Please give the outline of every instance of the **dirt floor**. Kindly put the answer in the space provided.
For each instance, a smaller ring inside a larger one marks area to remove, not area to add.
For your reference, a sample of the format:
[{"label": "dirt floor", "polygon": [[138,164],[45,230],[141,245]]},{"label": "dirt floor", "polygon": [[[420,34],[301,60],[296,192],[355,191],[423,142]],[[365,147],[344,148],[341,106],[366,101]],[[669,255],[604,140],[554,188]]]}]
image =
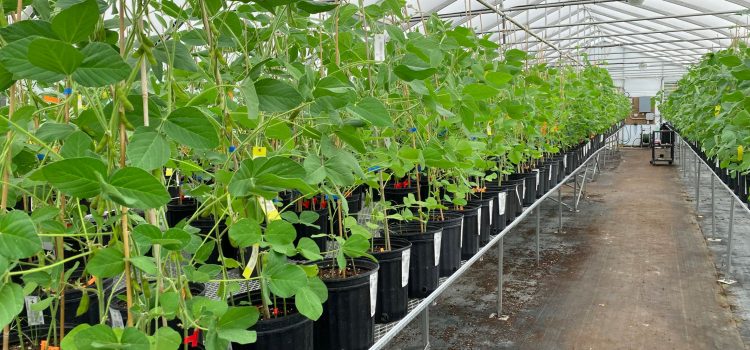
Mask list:
[{"label": "dirt floor", "polygon": [[[497,256],[494,248],[430,308],[430,348],[435,349],[744,349],[740,320],[718,279],[714,255],[707,245],[695,214],[695,204],[689,197],[677,166],[649,166],[649,150],[626,149],[608,161],[604,172],[589,185],[576,213],[563,209],[563,233],[557,233],[558,204],[549,200],[542,206],[541,265],[537,266],[535,256],[535,221],[533,215],[505,238],[504,261],[504,315],[510,316],[506,322],[496,318]],[[389,344],[390,349],[422,349],[418,320]],[[565,189],[562,200],[570,204],[573,190]]]}]

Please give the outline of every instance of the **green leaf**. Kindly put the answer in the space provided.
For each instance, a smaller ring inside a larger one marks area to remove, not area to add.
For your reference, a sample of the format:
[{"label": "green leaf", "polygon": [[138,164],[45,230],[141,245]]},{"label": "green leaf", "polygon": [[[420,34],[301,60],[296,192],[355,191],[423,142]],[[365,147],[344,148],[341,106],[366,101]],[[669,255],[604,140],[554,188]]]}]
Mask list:
[{"label": "green leaf", "polygon": [[296,3],[297,8],[301,10],[310,14],[315,14],[325,12],[327,12],[336,8],[337,4],[333,3],[320,2],[316,1],[310,1],[304,0]]},{"label": "green leaf", "polygon": [[94,150],[94,145],[92,140],[84,131],[76,130],[65,138],[65,141],[60,151],[61,156],[65,158],[72,158],[89,157],[95,155]]},{"label": "green leaf", "polygon": [[36,227],[30,217],[23,212],[18,210],[14,210],[0,215],[0,255],[6,256],[10,259],[22,259],[32,256],[42,249],[42,242],[37,235]]},{"label": "green leaf", "polygon": [[50,23],[46,21],[36,20],[25,20],[16,22],[6,27],[0,29],[0,35],[7,44],[29,37],[36,36],[44,37],[54,39],[59,39],[52,29],[52,27]]},{"label": "green leaf", "polygon": [[255,89],[259,102],[259,110],[270,113],[279,112],[285,112],[293,109],[300,105],[303,101],[302,97],[297,90],[285,82],[274,79],[266,78],[255,82]]},{"label": "green leaf", "polygon": [[77,326],[68,332],[66,332],[66,335],[60,344],[61,348],[75,350],[79,350],[75,343],[76,338],[78,333],[82,331],[91,327],[89,324],[82,324]]},{"label": "green leaf", "polygon": [[230,307],[221,317],[217,325],[218,329],[246,329],[256,324],[259,318],[260,314],[257,307],[253,306],[242,306],[240,307]]},{"label": "green leaf", "polygon": [[341,248],[345,255],[352,258],[356,258],[369,255],[367,253],[369,249],[369,240],[364,236],[360,234],[353,234],[342,244]]},{"label": "green leaf", "polygon": [[22,79],[28,79],[48,83],[56,82],[64,79],[64,75],[38,67],[31,63],[28,58],[29,46],[31,42],[40,37],[36,36],[31,36],[13,42],[1,48],[0,49],[0,61],[7,70],[13,73],[13,79],[17,80]]},{"label": "green leaf", "polygon": [[437,69],[432,67],[416,55],[410,53],[406,55],[394,69],[394,73],[400,78],[405,81],[420,80],[426,79],[436,73]]},{"label": "green leaf", "polygon": [[490,86],[477,83],[464,86],[463,93],[472,97],[479,100],[486,99],[497,96],[499,92],[498,90]]},{"label": "green leaf", "polygon": [[162,327],[157,329],[152,338],[151,336],[151,348],[154,350],[173,350],[178,349],[182,342],[182,338],[180,334],[172,328],[168,327]]},{"label": "green leaf", "polygon": [[191,72],[197,72],[198,69],[187,47],[179,41],[171,39],[159,44],[154,48],[153,53],[156,60],[161,63],[183,70]]},{"label": "green leaf", "polygon": [[738,57],[735,55],[727,55],[729,56],[724,56],[719,58],[719,62],[724,65],[730,67],[734,67],[742,65],[742,60]]},{"label": "green leaf", "polygon": [[165,131],[168,136],[177,142],[197,149],[211,149],[219,146],[219,140],[218,133],[214,125],[200,109],[193,107],[183,107],[172,111],[163,125]]},{"label": "green leaf", "polygon": [[15,81],[13,77],[13,74],[9,71],[0,62],[0,91],[3,91],[9,88]]},{"label": "green leaf", "polygon": [[301,288],[305,287],[307,284],[307,276],[304,270],[300,266],[289,264],[285,264],[272,270],[267,277],[268,279],[270,290],[275,295],[282,298],[290,298]]},{"label": "green leaf", "polygon": [[247,159],[242,162],[239,170],[233,176],[228,186],[230,194],[237,197],[243,196],[258,195],[268,198],[272,198],[280,191],[286,189],[297,189],[305,193],[309,193],[315,190],[302,180],[305,176],[305,170],[299,164],[288,158],[280,156],[273,156],[275,157],[265,158]]},{"label": "green leaf", "polygon": [[36,132],[36,137],[43,141],[47,143],[51,143],[54,141],[64,140],[76,130],[76,129],[73,125],[53,122],[49,121],[42,124]]},{"label": "green leaf", "polygon": [[230,328],[226,329],[220,328],[218,330],[218,336],[222,339],[229,341],[233,343],[242,344],[246,344],[255,343],[257,340],[257,334],[255,331],[251,331],[242,329]]},{"label": "green leaf", "polygon": [[66,194],[80,198],[90,198],[99,194],[101,190],[99,179],[104,177],[106,173],[106,166],[101,160],[92,158],[71,158],[51,163],[38,170],[51,185]]},{"label": "green leaf", "polygon": [[84,58],[83,54],[70,44],[58,40],[43,38],[36,38],[29,44],[27,57],[30,63],[40,68],[57,73],[67,75],[71,75],[80,65]]},{"label": "green leaf", "polygon": [[137,268],[145,272],[150,275],[156,275],[158,271],[153,257],[140,256],[136,257],[130,258],[130,262]]},{"label": "green leaf", "polygon": [[155,244],[160,244],[166,249],[174,251],[179,251],[186,247],[190,242],[192,238],[191,234],[181,229],[175,228],[171,228],[165,231],[162,239],[152,241]]},{"label": "green leaf", "polygon": [[103,43],[91,42],[81,50],[84,58],[80,65],[73,74],[73,80],[84,86],[91,87],[101,87],[114,84],[127,78],[132,69],[111,46]]},{"label": "green leaf", "polygon": [[91,350],[112,349],[116,349],[120,348],[120,342],[117,336],[109,326],[103,324],[99,324],[81,330],[75,335],[74,339],[77,350]]},{"label": "green leaf", "polygon": [[366,97],[354,106],[348,108],[352,113],[361,118],[378,127],[387,127],[393,125],[392,120],[385,106],[378,100],[372,97]]},{"label": "green leaf", "polygon": [[498,87],[505,85],[513,79],[512,75],[506,72],[487,72],[485,76],[486,80],[490,83]]},{"label": "green leaf", "polygon": [[323,258],[320,253],[320,249],[316,243],[310,238],[306,237],[302,237],[298,243],[297,249],[307,260],[313,261],[322,260]]},{"label": "green leaf", "polygon": [[136,328],[130,327],[126,327],[120,338],[120,348],[131,350],[150,350],[150,343],[145,333]]},{"label": "green leaf", "polygon": [[149,171],[155,169],[162,167],[169,159],[170,155],[170,150],[169,145],[162,135],[151,128],[142,127],[135,130],[131,139],[126,152],[130,165]]},{"label": "green leaf", "polygon": [[253,219],[243,218],[232,225],[229,229],[229,237],[236,243],[239,248],[245,248],[261,242],[261,228],[259,223]]},{"label": "green leaf", "polygon": [[51,24],[53,31],[64,41],[70,43],[74,43],[86,40],[94,31],[99,21],[99,9],[96,0],[84,0],[84,1],[65,9],[54,17]]},{"label": "green leaf", "polygon": [[252,80],[246,78],[240,85],[240,91],[244,98],[245,104],[247,107],[247,114],[249,119],[253,120],[258,118],[259,112],[259,101],[258,96],[255,89],[255,86]]},{"label": "green leaf", "polygon": [[506,60],[511,61],[521,61],[526,59],[527,55],[527,53],[521,50],[517,49],[512,49],[505,52],[505,56]]},{"label": "green leaf", "polygon": [[266,229],[265,236],[265,240],[273,245],[278,245],[282,246],[291,244],[296,237],[296,231],[293,225],[288,222],[281,220],[274,220],[269,223]]},{"label": "green leaf", "polygon": [[328,288],[325,284],[320,278],[316,276],[317,277],[308,277],[308,286],[318,297],[321,302],[324,303],[328,300]]},{"label": "green leaf", "polygon": [[131,167],[128,167],[119,169],[111,175],[107,183],[102,185],[104,192],[110,199],[119,204],[129,207],[143,209],[156,208],[164,205],[169,202],[171,198],[165,187],[155,178],[149,173],[143,169]]},{"label": "green leaf", "polygon": [[299,289],[295,295],[295,306],[302,315],[314,321],[318,320],[322,314],[323,310],[322,302],[316,293],[310,287],[306,287]]},{"label": "green leaf", "polygon": [[24,304],[24,298],[22,286],[11,282],[9,283],[5,282],[0,287],[0,327],[3,327],[11,323],[16,316],[23,310]]},{"label": "green leaf", "polygon": [[110,246],[97,251],[86,267],[87,271],[93,275],[102,278],[107,278],[116,276],[123,272],[125,267],[125,258],[121,248],[114,246]]}]

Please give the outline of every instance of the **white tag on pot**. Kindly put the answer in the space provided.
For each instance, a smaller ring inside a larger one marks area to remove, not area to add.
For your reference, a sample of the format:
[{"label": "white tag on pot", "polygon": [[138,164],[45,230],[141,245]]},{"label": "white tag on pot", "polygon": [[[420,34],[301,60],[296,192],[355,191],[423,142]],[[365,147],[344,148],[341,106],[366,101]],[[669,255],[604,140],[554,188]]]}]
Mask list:
[{"label": "white tag on pot", "polygon": [[716,162],[716,166],[717,168],[720,167],[720,163],[717,157]]},{"label": "white tag on pot", "polygon": [[515,191],[516,191],[516,195],[519,205],[523,206],[522,205],[522,197],[519,193],[518,188],[518,186],[516,186]]},{"label": "white tag on pot", "polygon": [[525,181],[526,183],[525,179],[523,182],[522,180],[522,192],[521,190],[522,199],[525,199],[526,193],[526,186]]},{"label": "white tag on pot", "polygon": [[506,206],[507,194],[506,192],[500,192],[498,195],[498,203],[499,203],[498,207],[499,215],[504,215]]},{"label": "white tag on pot", "polygon": [[538,190],[540,182],[540,171],[539,169],[535,169],[532,171],[536,173],[536,187],[534,187]]},{"label": "white tag on pot", "polygon": [[600,135],[600,142],[603,142],[604,140],[604,135]]},{"label": "white tag on pot", "polygon": [[441,246],[442,230],[439,231],[434,234],[434,245],[433,243],[434,249],[434,266],[438,266],[439,265]]},{"label": "white tag on pot", "polygon": [[406,287],[408,283],[409,278],[410,256],[410,249],[409,249],[402,251],[401,277],[401,285],[402,287]]},{"label": "white tag on pot", "polygon": [[27,321],[28,325],[34,326],[35,325],[44,325],[44,317],[42,311],[34,311],[31,307],[35,304],[39,302],[39,296],[27,296],[24,298],[26,311]]},{"label": "white tag on pot", "polygon": [[460,228],[460,248],[462,248],[463,244],[463,231],[464,233],[463,224],[463,219],[462,217]]},{"label": "white tag on pot", "polygon": [[482,219],[482,214],[481,207],[477,209],[477,235],[480,235],[481,233]]},{"label": "white tag on pot", "polygon": [[370,311],[371,317],[374,317],[376,311],[377,297],[378,272],[370,274],[369,281],[370,283],[369,287],[370,295]]},{"label": "white tag on pot", "polygon": [[111,324],[112,328],[124,328],[124,324],[122,316],[119,310],[111,308],[110,307],[109,314],[110,312]]},{"label": "white tag on pot", "polygon": [[383,62],[385,59],[385,42],[386,42],[384,34],[374,34],[374,60],[377,62]]},{"label": "white tag on pot", "polygon": [[553,167],[554,166],[550,165],[548,173],[548,181],[551,181],[552,179]]},{"label": "white tag on pot", "polygon": [[566,168],[567,168],[567,154],[563,156],[563,167]]},{"label": "white tag on pot", "polygon": [[492,225],[493,221],[494,206],[494,202],[495,201],[491,200],[489,202],[489,214],[490,212],[489,219],[489,224]]}]

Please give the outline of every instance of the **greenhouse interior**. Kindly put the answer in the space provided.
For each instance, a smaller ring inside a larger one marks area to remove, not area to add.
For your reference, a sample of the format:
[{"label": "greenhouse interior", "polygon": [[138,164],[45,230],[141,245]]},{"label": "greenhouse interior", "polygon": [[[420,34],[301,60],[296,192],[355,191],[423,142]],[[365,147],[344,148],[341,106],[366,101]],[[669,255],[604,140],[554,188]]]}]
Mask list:
[{"label": "greenhouse interior", "polygon": [[750,267],[750,156],[743,158],[750,139],[750,0],[4,0],[0,26],[0,314],[2,350],[130,350],[599,349],[750,349]]}]

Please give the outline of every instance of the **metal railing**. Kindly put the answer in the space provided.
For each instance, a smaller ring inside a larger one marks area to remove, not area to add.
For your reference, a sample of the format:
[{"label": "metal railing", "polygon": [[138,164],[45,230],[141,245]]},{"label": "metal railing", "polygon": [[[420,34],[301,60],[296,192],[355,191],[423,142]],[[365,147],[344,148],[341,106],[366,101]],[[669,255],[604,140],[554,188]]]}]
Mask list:
[{"label": "metal railing", "polygon": [[[540,208],[542,203],[549,198],[558,203],[559,218],[558,222],[559,228],[558,232],[562,232],[562,208],[564,204],[562,200],[562,188],[572,181],[574,182],[573,191],[573,202],[570,207],[572,212],[576,212],[586,181],[593,181],[599,168],[599,157],[603,152],[605,156],[605,163],[607,154],[619,150],[619,136],[620,128],[614,133],[605,139],[604,145],[586,158],[579,167],[574,170],[559,183],[528,207],[524,208],[521,214],[503,230],[495,236],[471,258],[462,263],[459,269],[441,283],[436,290],[423,299],[408,312],[406,316],[392,325],[388,326],[389,330],[383,334],[369,350],[376,350],[383,349],[391,341],[409,324],[420,315],[422,316],[421,327],[425,349],[429,348],[429,306],[454,283],[467,272],[470,267],[496,246],[498,250],[498,272],[497,317],[502,317],[503,302],[502,298],[503,282],[503,240],[506,235],[534,211],[536,215],[536,253],[537,265],[540,260],[540,223],[541,219]],[[557,191],[557,200],[550,198]],[[590,164],[592,175],[588,177]],[[579,189],[579,176],[581,181]]]}]

